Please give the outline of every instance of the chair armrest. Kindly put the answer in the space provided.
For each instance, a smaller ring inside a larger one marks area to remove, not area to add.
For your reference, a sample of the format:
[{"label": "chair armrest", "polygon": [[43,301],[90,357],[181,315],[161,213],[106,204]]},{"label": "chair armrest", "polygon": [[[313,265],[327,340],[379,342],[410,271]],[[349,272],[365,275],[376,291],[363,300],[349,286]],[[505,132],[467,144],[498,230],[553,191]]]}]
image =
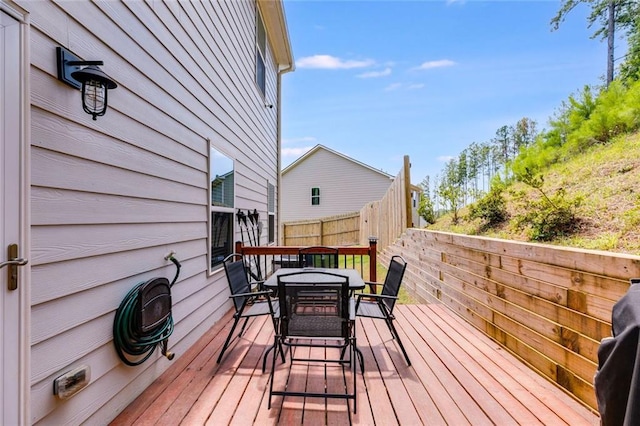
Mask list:
[{"label": "chair armrest", "polygon": [[264,282],[267,280],[257,280],[255,281],[251,281],[250,283],[250,287],[258,289],[258,291],[264,291],[262,290],[264,287]]},{"label": "chair armrest", "polygon": [[[369,281],[365,281],[365,285],[369,287],[370,292],[373,290],[373,286],[381,286],[384,284],[382,283],[375,282]],[[369,293],[371,294],[375,294],[377,293]]]},{"label": "chair armrest", "polygon": [[382,300],[380,299],[398,299],[398,296],[396,296],[377,294],[359,293],[355,296],[359,299],[364,298],[362,297],[376,299]]},{"label": "chair armrest", "polygon": [[386,305],[381,301],[384,299],[398,299],[398,297],[396,296],[378,294],[358,293],[354,296],[356,296],[356,304],[355,309],[357,313],[362,298],[372,299],[380,305],[385,305],[380,307],[386,309]]},{"label": "chair armrest", "polygon": [[245,293],[241,293],[229,296],[230,298],[243,297],[252,297],[264,295],[272,295],[272,291],[270,290],[264,290],[266,291],[253,292]]}]

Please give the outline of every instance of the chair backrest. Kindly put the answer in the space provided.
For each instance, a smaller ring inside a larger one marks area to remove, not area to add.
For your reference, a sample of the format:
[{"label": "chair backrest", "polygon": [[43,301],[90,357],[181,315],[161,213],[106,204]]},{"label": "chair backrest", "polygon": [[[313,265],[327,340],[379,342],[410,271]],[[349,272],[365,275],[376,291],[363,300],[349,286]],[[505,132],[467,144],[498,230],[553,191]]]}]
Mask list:
[{"label": "chair backrest", "polygon": [[299,263],[300,267],[336,268],[338,267],[338,250],[337,248],[322,246],[314,246],[310,247],[304,247],[299,250]]},{"label": "chair backrest", "polygon": [[[407,264],[403,257],[395,254],[391,259],[381,293],[384,295],[397,297],[400,287],[406,268]],[[387,306],[390,312],[392,312],[396,301],[396,299],[382,299]]]},{"label": "chair backrest", "polygon": [[[247,275],[247,271],[241,254],[234,253],[224,258],[223,263],[225,272],[228,282],[230,291],[232,295],[252,292],[251,291],[251,287]],[[238,312],[244,303],[245,298],[241,297],[233,298],[235,310]]]},{"label": "chair backrest", "polygon": [[280,310],[280,333],[283,337],[312,338],[349,338],[350,302],[349,281],[348,277],[325,271],[301,271],[278,275],[278,299]]}]

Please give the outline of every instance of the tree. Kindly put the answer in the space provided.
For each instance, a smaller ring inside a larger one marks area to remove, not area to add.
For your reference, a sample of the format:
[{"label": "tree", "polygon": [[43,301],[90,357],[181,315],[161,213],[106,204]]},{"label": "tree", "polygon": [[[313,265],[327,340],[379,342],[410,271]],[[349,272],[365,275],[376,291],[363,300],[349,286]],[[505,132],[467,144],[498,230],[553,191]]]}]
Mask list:
[{"label": "tree", "polygon": [[435,213],[433,203],[430,198],[428,190],[422,193],[421,196],[418,209],[418,214],[429,224],[434,224],[436,221]]},{"label": "tree", "polygon": [[467,148],[460,153],[458,160],[457,167],[457,173],[456,180],[463,189],[464,196],[462,201],[463,205],[466,204],[467,186],[468,181],[467,176],[468,176],[467,157]]},{"label": "tree", "polygon": [[481,166],[481,150],[480,146],[475,142],[473,142],[468,149],[468,179],[473,182],[473,192],[472,197],[473,201],[477,197],[479,192],[478,181],[479,173]]},{"label": "tree", "polygon": [[511,131],[513,142],[513,153],[514,157],[517,156],[521,149],[530,145],[534,142],[537,135],[536,122],[528,118],[524,117],[518,121]]},{"label": "tree", "polygon": [[628,46],[628,50],[623,62],[620,66],[619,71],[619,78],[624,82],[632,82],[640,80],[640,10],[638,10],[635,26],[631,31],[627,40]]},{"label": "tree", "polygon": [[591,6],[591,13],[588,18],[588,27],[591,28],[597,21],[599,25],[591,38],[608,39],[607,70],[607,86],[613,79],[614,53],[615,48],[614,44],[616,31],[620,30],[627,31],[627,35],[636,33],[638,24],[637,17],[640,10],[637,0],[562,0],[561,7],[556,16],[551,20],[552,30],[557,30],[568,14],[572,10],[581,3],[585,3]]},{"label": "tree", "polygon": [[501,165],[505,164],[510,158],[510,154],[512,150],[511,145],[511,131],[509,127],[505,125],[499,128],[496,132],[496,136],[493,140],[495,146],[500,154],[499,160]]},{"label": "tree", "polygon": [[454,224],[458,222],[459,218],[458,213],[464,198],[464,190],[459,179],[459,171],[457,161],[453,158],[445,166],[444,174],[441,179],[440,183],[437,188],[437,193],[445,205],[453,215],[452,220]]}]

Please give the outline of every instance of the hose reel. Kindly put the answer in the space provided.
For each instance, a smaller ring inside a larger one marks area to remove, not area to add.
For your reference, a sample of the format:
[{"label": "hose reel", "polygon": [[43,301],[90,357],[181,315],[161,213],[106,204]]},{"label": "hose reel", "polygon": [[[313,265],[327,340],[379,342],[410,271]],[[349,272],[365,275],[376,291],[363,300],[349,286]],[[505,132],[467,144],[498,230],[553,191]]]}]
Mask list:
[{"label": "hose reel", "polygon": [[178,278],[181,266],[172,253],[164,258],[171,261],[176,267],[176,273],[171,284],[165,277],[157,277],[138,284],[130,290],[121,303],[116,313],[113,326],[114,344],[118,356],[126,365],[135,366],[142,364],[152,355],[158,345],[161,345],[161,353],[170,360],[174,359],[174,354],[168,350],[168,339],[174,328],[172,313],[171,288]]}]

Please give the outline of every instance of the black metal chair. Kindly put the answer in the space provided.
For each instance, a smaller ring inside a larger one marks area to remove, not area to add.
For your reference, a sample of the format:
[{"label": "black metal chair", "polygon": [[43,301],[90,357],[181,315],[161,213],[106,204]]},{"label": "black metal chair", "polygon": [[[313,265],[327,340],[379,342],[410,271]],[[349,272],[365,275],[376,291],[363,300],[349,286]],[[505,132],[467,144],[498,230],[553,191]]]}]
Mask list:
[{"label": "black metal chair", "polygon": [[338,268],[339,257],[337,248],[322,246],[303,247],[299,251],[299,259],[298,263],[300,267],[332,268]]},{"label": "black metal chair", "polygon": [[[391,258],[389,267],[386,275],[381,294],[369,293],[360,293],[356,295],[356,316],[380,319],[384,319],[393,337],[397,342],[409,366],[412,365],[398,333],[393,323],[394,319],[393,311],[398,295],[400,287],[407,265],[406,261],[400,255],[396,255]],[[380,283],[366,282],[373,289]]]},{"label": "black metal chair", "polygon": [[[324,271],[314,271],[310,270],[278,275],[278,288],[280,313],[279,327],[276,333],[273,347],[288,348],[292,364],[299,361],[326,363],[337,363],[341,365],[344,379],[344,393],[332,392],[329,388],[324,392],[312,392],[287,388],[283,390],[274,390],[275,362],[274,356],[270,379],[268,409],[273,396],[302,396],[307,397],[352,399],[354,403],[354,414],[356,410],[356,383],[355,358],[361,354],[357,354],[355,331],[355,306],[349,294],[349,279],[345,276]],[[293,347],[320,347],[324,349],[336,348],[336,358],[304,358],[296,357]],[[352,391],[349,391],[345,374],[345,365],[351,366],[353,378]],[[307,297],[307,294],[320,292],[325,296],[321,299]],[[344,356],[348,348],[348,359]],[[327,298],[333,302],[327,304]]]},{"label": "black metal chair", "polygon": [[[236,337],[241,337],[245,331],[249,318],[258,316],[267,315],[271,316],[274,327],[276,331],[279,312],[279,306],[276,300],[271,300],[272,293],[270,290],[260,291],[252,291],[251,284],[248,279],[246,267],[240,254],[234,253],[224,258],[223,263],[231,294],[235,311],[233,318],[234,322],[217,359],[217,363],[220,363],[225,352],[235,338],[233,338],[234,332],[240,320],[244,319],[240,332]],[[263,364],[263,372],[265,369],[267,355],[274,347],[270,347],[264,355]],[[282,361],[285,362],[284,356],[281,352]],[[278,353],[274,353],[274,360]]]}]

